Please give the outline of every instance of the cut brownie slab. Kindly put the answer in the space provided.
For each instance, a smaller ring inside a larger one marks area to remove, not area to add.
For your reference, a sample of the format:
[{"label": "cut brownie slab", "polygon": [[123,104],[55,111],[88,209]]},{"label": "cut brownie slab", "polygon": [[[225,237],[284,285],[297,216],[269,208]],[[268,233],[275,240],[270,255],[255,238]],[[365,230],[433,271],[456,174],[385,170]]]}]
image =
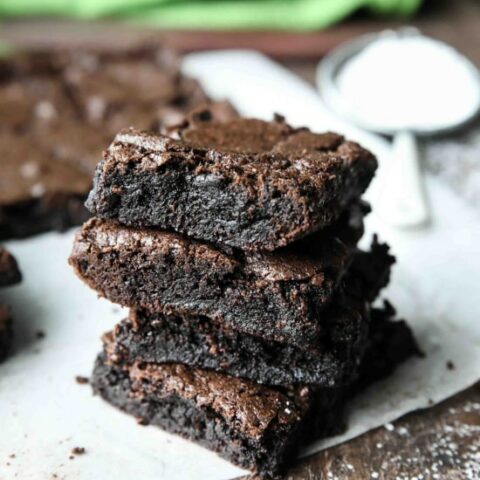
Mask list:
[{"label": "cut brownie slab", "polygon": [[321,331],[321,311],[330,300],[341,277],[350,262],[355,245],[363,231],[363,207],[357,204],[333,226],[277,251],[249,254],[238,251],[228,251],[172,233],[149,229],[140,230],[97,218],[90,220],[77,235],[70,261],[79,276],[89,285],[111,301],[126,306],[144,308],[152,312],[205,315],[227,327],[264,338],[302,346],[315,343]]},{"label": "cut brownie slab", "polygon": [[118,324],[112,333],[114,340],[110,357],[120,362],[133,362],[137,360],[147,362],[162,363],[175,362],[201,368],[224,372],[232,376],[251,379],[266,385],[287,385],[297,383],[308,383],[326,386],[333,386],[344,383],[345,378],[350,378],[357,367],[365,345],[365,340],[368,329],[368,313],[359,309],[350,308],[336,312],[324,325],[326,333],[318,342],[316,347],[305,348],[273,342],[269,342],[254,336],[224,329],[205,317],[187,317],[158,314],[149,314],[144,311],[131,311],[128,319]]},{"label": "cut brownie slab", "polygon": [[[135,47],[129,50],[113,52],[88,50],[19,52],[0,59],[0,153],[1,163],[0,186],[0,239],[22,237],[52,229],[61,230],[83,222],[90,216],[83,204],[91,187],[93,173],[104,149],[120,129],[133,125],[158,131],[166,126],[182,121],[186,112],[203,105],[208,99],[197,82],[184,76],[179,72],[177,60],[166,50],[156,47]],[[212,109],[219,118],[229,118],[234,112],[227,104],[219,104]]]},{"label": "cut brownie slab", "polygon": [[[377,294],[380,288],[385,285],[391,266],[391,258],[377,247],[370,253],[357,251],[341,290],[324,316],[323,333],[314,347],[297,346],[268,341],[254,336],[227,329],[205,317],[169,315],[133,309],[127,319],[117,325],[112,333],[110,357],[118,362],[131,363],[138,361],[158,363],[183,363],[191,366],[223,372],[236,377],[247,378],[266,385],[289,385],[297,383],[336,386],[353,377],[365,349],[369,320],[369,303]],[[371,281],[372,271],[377,274],[375,282]]]},{"label": "cut brownie slab", "polygon": [[8,355],[11,351],[13,335],[12,328],[12,322],[9,309],[7,306],[0,304],[0,362],[4,360]]},{"label": "cut brownie slab", "polygon": [[[92,380],[94,390],[111,404],[137,417],[144,423],[149,423],[197,442],[213,450],[232,462],[266,477],[277,474],[296,453],[300,446],[312,439],[330,434],[343,425],[342,408],[344,401],[354,393],[363,388],[373,379],[377,379],[393,369],[397,364],[418,350],[411,334],[402,322],[391,322],[388,314],[379,310],[376,314],[379,321],[375,323],[376,341],[371,344],[361,371],[369,373],[366,378],[360,377],[352,386],[328,389],[302,385],[291,387],[269,387],[216,372],[189,367],[181,364],[162,364],[137,362],[132,364],[114,364],[108,356],[111,347],[106,346],[106,352],[98,356]],[[400,347],[389,354],[381,364],[381,370],[376,374],[376,359],[384,354],[383,350],[399,333],[401,341]],[[389,336],[388,344],[382,343],[387,331]]]},{"label": "cut brownie slab", "polygon": [[117,220],[122,224],[139,227],[157,227],[178,232],[200,240],[251,251],[274,250],[332,223],[352,200],[358,199],[371,181],[377,165],[375,157],[355,143],[333,133],[315,134],[304,128],[295,130],[278,117],[272,122],[249,119],[235,119],[228,122],[218,122],[205,114],[203,121],[185,124],[167,136],[150,134],[131,129],[120,132],[104,155],[104,159],[97,168],[94,186],[86,205],[98,217]]},{"label": "cut brownie slab", "polygon": [[4,287],[8,286],[13,285],[21,281],[21,274],[19,270],[18,265],[13,255],[0,245],[0,287]]},{"label": "cut brownie slab", "polygon": [[[0,246],[0,287],[5,287],[19,283],[21,280],[21,275],[16,260],[7,250]],[[0,361],[4,360],[10,350],[12,339],[12,329],[10,311],[7,306],[0,304]]]}]

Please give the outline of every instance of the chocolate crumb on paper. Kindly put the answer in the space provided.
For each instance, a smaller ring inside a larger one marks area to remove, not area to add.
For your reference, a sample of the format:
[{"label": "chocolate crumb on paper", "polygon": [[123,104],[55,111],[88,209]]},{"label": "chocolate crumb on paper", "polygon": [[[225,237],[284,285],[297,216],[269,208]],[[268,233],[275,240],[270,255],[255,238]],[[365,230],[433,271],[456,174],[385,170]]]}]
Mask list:
[{"label": "chocolate crumb on paper", "polygon": [[90,383],[89,382],[89,378],[84,376],[77,375],[75,378],[75,380],[77,383],[82,385]]},{"label": "chocolate crumb on paper", "polygon": [[86,453],[86,449],[83,447],[74,447],[71,452],[75,455],[82,455]]}]

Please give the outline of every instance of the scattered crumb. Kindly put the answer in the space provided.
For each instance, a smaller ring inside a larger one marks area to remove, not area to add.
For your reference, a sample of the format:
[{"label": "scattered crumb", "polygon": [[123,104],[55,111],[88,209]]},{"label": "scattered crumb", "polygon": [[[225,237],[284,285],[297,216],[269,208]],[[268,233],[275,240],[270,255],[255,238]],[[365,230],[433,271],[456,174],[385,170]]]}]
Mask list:
[{"label": "scattered crumb", "polygon": [[142,426],[147,426],[149,422],[148,421],[147,419],[143,418],[137,418],[137,423]]},{"label": "scattered crumb", "polygon": [[450,360],[449,359],[446,363],[446,365],[447,369],[452,370],[456,369],[455,368],[455,367],[454,363]]},{"label": "scattered crumb", "polygon": [[14,458],[17,456],[14,454],[10,454],[10,456],[9,457],[13,459]]},{"label": "scattered crumb", "polygon": [[79,384],[87,384],[89,383],[89,379],[90,378],[78,375],[75,377],[75,381]]},{"label": "scattered crumb", "polygon": [[83,447],[74,447],[71,452],[72,454],[77,455],[82,455],[86,453],[86,449]]},{"label": "scattered crumb", "polygon": [[36,332],[36,337],[37,339],[41,339],[45,338],[46,334],[42,331],[40,330]]}]

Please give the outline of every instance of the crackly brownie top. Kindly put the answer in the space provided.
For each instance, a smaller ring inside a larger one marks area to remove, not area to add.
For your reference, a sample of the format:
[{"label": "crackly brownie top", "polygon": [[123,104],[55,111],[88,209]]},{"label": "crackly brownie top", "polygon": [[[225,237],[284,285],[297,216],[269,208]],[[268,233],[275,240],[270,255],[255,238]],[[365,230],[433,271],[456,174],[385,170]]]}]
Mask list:
[{"label": "crackly brownie top", "polygon": [[175,395],[193,402],[199,407],[211,409],[228,423],[233,425],[244,434],[258,439],[269,429],[275,425],[283,425],[297,422],[307,405],[312,391],[307,387],[299,388],[288,395],[278,389],[271,388],[249,381],[206,370],[191,368],[182,364],[147,364],[138,362],[129,367],[129,375],[133,382],[132,390],[137,397],[147,397],[153,394],[168,395]]},{"label": "crackly brownie top", "polygon": [[5,286],[12,285],[19,282],[21,279],[21,275],[17,263],[15,259],[7,250],[0,246],[0,287]]},{"label": "crackly brownie top", "polygon": [[22,52],[0,59],[0,150],[2,161],[2,171],[0,177],[0,203],[8,205],[21,201],[33,199],[49,192],[88,193],[95,166],[101,159],[102,152],[119,129],[134,125],[139,128],[157,130],[181,121],[187,111],[205,103],[208,99],[197,82],[184,76],[179,72],[177,60],[167,50],[156,47],[136,47],[129,50],[112,52],[97,50],[40,51]]},{"label": "crackly brownie top", "polygon": [[219,176],[235,184],[243,185],[253,193],[260,195],[269,190],[297,197],[301,197],[309,192],[332,188],[337,175],[357,162],[365,162],[375,168],[375,160],[372,154],[355,143],[346,140],[341,136],[334,133],[315,134],[304,128],[296,129],[288,125],[282,118],[278,116],[271,122],[254,119],[235,119],[225,122],[206,120],[188,124],[170,132],[170,136],[151,134],[129,128],[119,133],[105,155],[102,171],[106,173],[117,170],[124,172],[131,167],[136,171],[155,171],[169,164],[181,163],[184,167],[198,174]]}]

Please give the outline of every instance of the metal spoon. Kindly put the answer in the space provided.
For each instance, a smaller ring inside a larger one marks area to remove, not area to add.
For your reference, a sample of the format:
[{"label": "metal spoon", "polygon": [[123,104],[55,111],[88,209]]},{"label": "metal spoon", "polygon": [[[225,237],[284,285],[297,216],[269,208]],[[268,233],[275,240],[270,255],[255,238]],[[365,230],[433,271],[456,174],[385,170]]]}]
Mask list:
[{"label": "metal spoon", "polygon": [[[383,36],[391,36],[404,37],[410,35],[420,35],[419,30],[407,28],[396,32],[390,31],[362,36],[355,40],[344,44],[332,51],[319,65],[317,71],[317,85],[328,107],[354,123],[361,128],[381,134],[393,136],[392,153],[389,160],[388,173],[383,180],[382,197],[375,211],[391,223],[399,227],[415,227],[428,223],[430,215],[425,193],[420,165],[420,158],[416,136],[429,136],[457,129],[461,127],[472,120],[480,110],[480,76],[477,68],[465,57],[460,58],[477,83],[479,91],[477,105],[473,105],[461,120],[453,124],[436,125],[430,128],[413,126],[400,130],[396,130],[380,127],[378,124],[356,114],[355,109],[346,101],[338,87],[338,74],[346,63],[368,46]],[[382,69],[382,64],[377,67]]]}]

